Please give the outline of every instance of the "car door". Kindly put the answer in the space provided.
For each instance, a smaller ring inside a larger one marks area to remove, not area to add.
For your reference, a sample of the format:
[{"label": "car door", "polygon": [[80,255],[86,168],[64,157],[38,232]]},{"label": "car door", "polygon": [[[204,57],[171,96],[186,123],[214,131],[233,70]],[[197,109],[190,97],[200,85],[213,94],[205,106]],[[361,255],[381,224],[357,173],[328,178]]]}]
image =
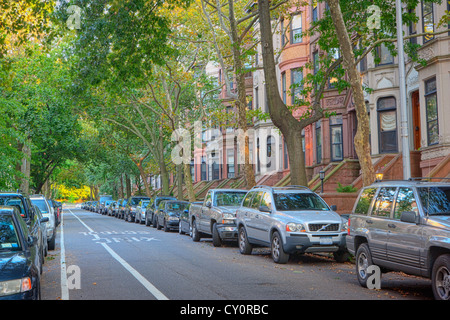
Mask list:
[{"label": "car door", "polygon": [[249,206],[246,211],[247,211],[247,235],[248,237],[253,239],[260,240],[259,235],[260,237],[260,233],[258,229],[260,228],[259,221],[259,213],[260,215],[259,207],[263,193],[265,193],[262,191],[256,191],[251,201]]},{"label": "car door", "polygon": [[396,187],[381,187],[377,196],[370,216],[367,220],[367,228],[369,231],[369,246],[374,262],[381,260],[386,262],[387,258],[387,247],[389,227],[388,226],[391,222],[391,215],[394,201],[394,197],[397,189]]},{"label": "car door", "polygon": [[[213,200],[212,199],[212,191],[208,191],[203,204],[200,211],[200,219],[198,227],[199,231],[210,233],[211,231],[210,225],[210,221],[209,216],[210,218],[210,212],[212,205]],[[211,207],[207,207],[207,203],[211,203]]]},{"label": "car door", "polygon": [[424,251],[425,242],[422,230],[423,227],[419,224],[408,222],[404,222],[400,220],[402,212],[414,212],[419,215],[419,212],[416,200],[417,198],[413,188],[409,187],[400,187],[397,195],[393,217],[388,225],[389,229],[387,248],[387,256],[389,261],[393,263],[399,263],[403,266],[415,268],[425,268],[423,264],[425,260]]},{"label": "car door", "polygon": [[272,210],[272,195],[268,192],[264,192],[261,198],[260,204],[258,206],[255,210],[257,211],[255,220],[256,224],[256,238],[263,242],[270,243],[270,230],[272,223],[272,212],[259,211],[259,207],[266,207],[270,210]]}]

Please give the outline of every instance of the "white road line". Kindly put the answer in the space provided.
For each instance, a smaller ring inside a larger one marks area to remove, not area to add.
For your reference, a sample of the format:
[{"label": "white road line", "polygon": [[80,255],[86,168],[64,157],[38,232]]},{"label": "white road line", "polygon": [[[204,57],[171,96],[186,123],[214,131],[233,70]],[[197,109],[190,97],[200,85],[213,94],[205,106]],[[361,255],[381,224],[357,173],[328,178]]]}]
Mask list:
[{"label": "white road line", "polygon": [[64,232],[63,223],[63,214],[61,214],[60,231],[60,253],[61,275],[61,299],[64,300],[69,300],[69,294],[67,278],[67,274],[65,256]]},{"label": "white road line", "polygon": [[[144,277],[135,269],[131,266],[123,259],[113,250],[105,243],[100,243],[110,254],[114,258],[142,284],[157,300],[170,300],[166,296]],[[95,231],[87,225],[77,216],[73,212],[69,210],[71,214],[79,220],[81,224],[85,226],[85,228],[89,230],[90,233]],[[99,237],[97,234],[93,234],[94,238],[99,239]]]}]

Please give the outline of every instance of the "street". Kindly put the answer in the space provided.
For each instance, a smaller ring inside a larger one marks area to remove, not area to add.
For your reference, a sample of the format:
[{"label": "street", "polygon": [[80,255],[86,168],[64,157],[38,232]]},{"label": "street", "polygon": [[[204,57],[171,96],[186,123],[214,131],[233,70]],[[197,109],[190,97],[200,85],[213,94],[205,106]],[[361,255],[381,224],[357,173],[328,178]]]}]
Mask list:
[{"label": "street", "polygon": [[160,231],[154,228],[75,208],[64,207],[62,223],[58,229],[56,249],[47,256],[41,281],[41,294],[43,300],[255,300],[263,301],[288,300],[425,300],[433,299],[429,280],[397,273],[382,274],[381,290],[371,290],[361,287],[356,279],[354,263],[337,263],[329,256],[307,254],[293,257],[286,265],[274,264],[267,248],[257,248],[251,256],[241,255],[236,245],[231,244],[218,248],[214,247],[210,239],[193,242],[189,236],[171,232]]}]

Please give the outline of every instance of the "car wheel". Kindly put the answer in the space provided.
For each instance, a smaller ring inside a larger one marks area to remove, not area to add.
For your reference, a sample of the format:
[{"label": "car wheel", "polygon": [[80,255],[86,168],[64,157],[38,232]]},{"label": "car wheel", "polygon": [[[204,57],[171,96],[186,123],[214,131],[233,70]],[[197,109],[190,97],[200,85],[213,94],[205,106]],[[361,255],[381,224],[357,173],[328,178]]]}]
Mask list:
[{"label": "car wheel", "polygon": [[48,243],[48,249],[51,250],[55,250],[55,243],[56,237],[55,232],[52,237]]},{"label": "car wheel", "polygon": [[179,221],[179,229],[178,227],[179,234],[183,235],[184,233],[184,231],[182,229],[182,223],[183,222]]},{"label": "car wheel", "polygon": [[145,226],[150,226],[150,220],[149,222],[148,217],[146,214],[145,222]]},{"label": "car wheel", "polygon": [[156,226],[157,230],[161,230],[162,227],[161,226],[159,223],[159,219],[157,216],[156,221]]},{"label": "car wheel", "polygon": [[289,258],[289,254],[286,253],[283,248],[282,241],[281,237],[277,231],[275,231],[272,236],[271,247],[271,254],[273,259],[275,263],[284,264],[288,262]]},{"label": "car wheel", "polygon": [[222,246],[222,241],[219,234],[216,223],[214,223],[212,228],[213,228],[212,232],[212,236],[213,242],[214,247],[218,247]]},{"label": "car wheel", "polygon": [[364,243],[359,246],[357,251],[356,254],[356,259],[355,264],[356,268],[357,278],[361,286],[366,287],[367,287],[367,283],[368,277],[372,274],[367,271],[369,266],[373,265],[371,254],[368,246],[367,243]]},{"label": "car wheel", "polygon": [[167,225],[167,223],[165,219],[163,224],[164,226],[164,232],[169,232],[170,230]]},{"label": "car wheel", "polygon": [[153,216],[152,223],[153,228],[156,228],[157,224],[157,221],[155,213]]},{"label": "car wheel", "polygon": [[245,228],[243,227],[242,226],[239,230],[238,241],[239,250],[241,254],[248,255],[252,253],[252,247],[248,240]]},{"label": "car wheel", "polygon": [[196,221],[195,219],[192,223],[192,237],[193,241],[198,242],[200,239],[200,234],[198,230]]},{"label": "car wheel", "polygon": [[432,288],[434,296],[436,300],[450,300],[450,254],[443,254],[437,258],[434,264],[432,272]]}]

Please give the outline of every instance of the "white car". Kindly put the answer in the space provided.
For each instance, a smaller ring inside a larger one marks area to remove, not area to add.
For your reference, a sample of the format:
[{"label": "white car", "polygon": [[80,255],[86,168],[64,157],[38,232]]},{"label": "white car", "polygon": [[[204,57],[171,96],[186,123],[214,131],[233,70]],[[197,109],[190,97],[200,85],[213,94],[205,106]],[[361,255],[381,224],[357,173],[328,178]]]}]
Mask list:
[{"label": "white car", "polygon": [[42,195],[31,195],[30,198],[31,202],[39,208],[43,216],[44,217],[48,217],[49,221],[45,223],[47,224],[47,232],[48,250],[55,250],[56,229],[55,216],[53,207],[49,204],[46,198]]}]

